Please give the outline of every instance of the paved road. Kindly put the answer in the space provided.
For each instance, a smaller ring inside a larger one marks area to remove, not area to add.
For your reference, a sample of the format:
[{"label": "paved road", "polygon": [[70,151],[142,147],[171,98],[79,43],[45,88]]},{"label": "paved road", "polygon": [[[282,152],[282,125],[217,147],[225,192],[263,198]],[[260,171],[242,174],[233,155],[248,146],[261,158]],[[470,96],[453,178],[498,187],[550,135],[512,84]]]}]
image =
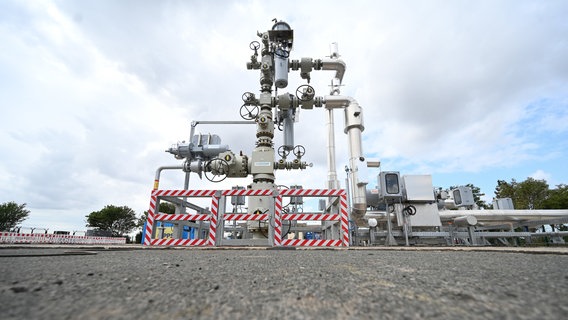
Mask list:
[{"label": "paved road", "polygon": [[72,249],[26,249],[0,248],[0,318],[5,319],[250,319],[407,319],[431,318],[452,319],[564,319],[568,316],[568,255],[489,252],[343,250],[155,250],[98,250],[93,254],[75,255],[65,254]]}]

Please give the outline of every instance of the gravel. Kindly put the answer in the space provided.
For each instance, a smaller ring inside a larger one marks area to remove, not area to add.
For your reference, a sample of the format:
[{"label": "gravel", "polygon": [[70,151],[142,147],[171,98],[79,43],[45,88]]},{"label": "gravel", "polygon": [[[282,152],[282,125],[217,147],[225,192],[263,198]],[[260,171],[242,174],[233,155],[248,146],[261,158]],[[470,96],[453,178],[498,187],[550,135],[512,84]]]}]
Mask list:
[{"label": "gravel", "polygon": [[1,249],[0,254],[0,319],[301,319],[417,319],[421,318],[462,319],[562,319],[568,314],[568,255],[489,252],[346,250],[197,250],[170,249],[74,251],[62,249]]}]

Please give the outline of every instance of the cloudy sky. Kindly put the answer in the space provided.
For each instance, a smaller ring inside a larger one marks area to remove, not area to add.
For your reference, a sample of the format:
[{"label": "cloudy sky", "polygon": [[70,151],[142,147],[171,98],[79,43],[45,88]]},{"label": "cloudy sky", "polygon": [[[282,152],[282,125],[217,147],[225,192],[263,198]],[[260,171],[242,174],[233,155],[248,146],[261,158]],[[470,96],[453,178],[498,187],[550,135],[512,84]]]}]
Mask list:
[{"label": "cloudy sky", "polygon": [[[0,202],[26,203],[32,214],[22,225],[60,230],[85,230],[85,215],[108,204],[127,205],[140,214],[147,209],[156,168],[182,163],[163,151],[177,141],[188,140],[191,120],[238,120],[243,91],[259,92],[258,71],[245,70],[257,32],[270,29],[274,18],[287,21],[295,31],[293,59],[304,57],[323,58],[329,54],[329,44],[336,41],[347,69],[341,94],[354,97],[364,109],[365,128],[363,146],[366,157],[382,160],[382,170],[394,170],[406,174],[432,174],[435,187],[474,183],[491,199],[497,180],[546,179],[551,187],[568,181],[568,3],[562,1],[135,1],[20,1],[0,0]],[[307,147],[304,159],[315,166],[303,172],[277,172],[278,184],[299,184],[313,188],[325,187],[326,177],[324,114],[322,109],[302,110],[296,128],[296,143]],[[197,132],[218,134],[231,149],[249,154],[255,145],[254,126],[226,126],[198,125]],[[341,182],[348,157],[341,112],[336,113],[337,164]],[[216,186],[191,174],[191,188],[219,189],[250,183],[250,179],[227,180]],[[332,72],[314,72],[311,79],[317,95],[327,95]],[[184,175],[179,170],[162,173],[162,188],[182,188]],[[361,174],[371,187],[376,184],[377,169],[361,168]],[[287,90],[293,93],[304,81],[293,71]],[[275,145],[280,146],[282,138],[277,136]]]}]

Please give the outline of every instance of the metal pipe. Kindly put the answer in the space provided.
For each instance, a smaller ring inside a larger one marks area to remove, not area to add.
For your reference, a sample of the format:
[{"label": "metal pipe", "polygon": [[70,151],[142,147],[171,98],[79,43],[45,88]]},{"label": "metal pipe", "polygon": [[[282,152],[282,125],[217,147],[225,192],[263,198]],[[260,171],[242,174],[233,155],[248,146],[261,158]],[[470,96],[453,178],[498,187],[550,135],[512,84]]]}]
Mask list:
[{"label": "metal pipe", "polygon": [[469,215],[471,216],[466,216],[458,217],[453,220],[453,223],[457,226],[473,226],[477,225],[477,220],[475,216],[473,216]]},{"label": "metal pipe", "polygon": [[[324,103],[327,109],[343,108],[345,112],[345,125],[344,132],[348,134],[349,152],[349,167],[351,170],[350,179],[351,177],[352,197],[352,217],[356,222],[357,225],[362,226],[367,224],[363,217],[366,211],[366,183],[358,181],[358,161],[364,161],[361,144],[362,146],[361,134],[364,129],[362,115],[362,109],[354,98],[336,95],[324,96]],[[331,150],[328,153],[328,170],[330,178],[335,172],[335,166],[330,166],[335,163],[335,157]],[[334,148],[334,140],[328,142],[329,146]],[[334,138],[330,133],[328,139]]]},{"label": "metal pipe", "polygon": [[488,222],[511,221],[518,222],[522,220],[538,220],[568,217],[568,210],[512,210],[442,210],[438,212],[442,221],[451,221],[456,218],[463,216],[475,216],[479,222],[490,221]]},{"label": "metal pipe", "polygon": [[182,165],[176,165],[174,166],[165,166],[159,167],[156,171],[154,184],[154,188],[152,189],[157,190],[159,187],[159,183],[161,172],[162,170],[177,169],[182,169],[183,171],[184,166]]},{"label": "metal pipe", "polygon": [[336,166],[335,155],[335,145],[334,124],[334,120],[333,109],[326,109],[326,128],[328,133],[327,146],[327,153],[328,175],[328,188],[333,189],[339,188],[339,182],[337,178]]},{"label": "metal pipe", "polygon": [[322,70],[332,70],[336,71],[335,78],[340,79],[338,80],[342,81],[346,68],[346,64],[343,60],[339,59],[332,59],[324,58],[326,59],[321,59],[322,63]]},{"label": "metal pipe", "polygon": [[545,232],[531,233],[531,237],[548,236],[558,236],[563,237],[568,236],[568,231],[556,231],[554,232]]}]

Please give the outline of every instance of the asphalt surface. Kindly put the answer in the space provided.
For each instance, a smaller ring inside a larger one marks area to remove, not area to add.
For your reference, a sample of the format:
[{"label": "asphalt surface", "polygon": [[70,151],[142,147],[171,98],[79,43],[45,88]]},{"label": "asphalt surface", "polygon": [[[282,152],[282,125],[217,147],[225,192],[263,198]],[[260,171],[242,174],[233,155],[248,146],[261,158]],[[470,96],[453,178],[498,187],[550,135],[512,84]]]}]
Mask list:
[{"label": "asphalt surface", "polygon": [[502,252],[375,250],[190,250],[182,249],[122,250],[54,248],[33,249],[3,248],[0,252],[0,318],[9,319],[434,319],[566,319],[568,312],[568,254]]}]

